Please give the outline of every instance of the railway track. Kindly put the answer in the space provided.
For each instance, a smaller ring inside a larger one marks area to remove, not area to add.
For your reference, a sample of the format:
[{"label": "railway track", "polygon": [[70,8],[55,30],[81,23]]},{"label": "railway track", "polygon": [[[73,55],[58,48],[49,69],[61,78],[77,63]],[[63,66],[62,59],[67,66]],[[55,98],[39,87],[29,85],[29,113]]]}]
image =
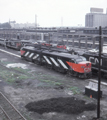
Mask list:
[{"label": "railway track", "polygon": [[28,120],[22,116],[22,115],[11,103],[4,95],[1,91],[0,94],[0,120]]}]

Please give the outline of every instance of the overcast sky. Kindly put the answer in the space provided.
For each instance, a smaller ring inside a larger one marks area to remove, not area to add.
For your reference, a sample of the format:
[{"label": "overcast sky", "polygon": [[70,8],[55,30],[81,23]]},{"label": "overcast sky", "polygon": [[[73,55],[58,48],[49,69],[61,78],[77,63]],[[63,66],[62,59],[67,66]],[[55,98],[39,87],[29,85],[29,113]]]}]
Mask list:
[{"label": "overcast sky", "polygon": [[11,21],[15,20],[18,23],[27,23],[25,22],[31,23],[35,23],[35,15],[37,15],[37,22],[41,27],[45,27],[66,26],[85,26],[85,15],[90,12],[90,7],[101,8],[105,9],[104,10],[104,13],[106,13],[107,4],[107,0],[0,0],[0,23],[8,22],[10,18]]}]

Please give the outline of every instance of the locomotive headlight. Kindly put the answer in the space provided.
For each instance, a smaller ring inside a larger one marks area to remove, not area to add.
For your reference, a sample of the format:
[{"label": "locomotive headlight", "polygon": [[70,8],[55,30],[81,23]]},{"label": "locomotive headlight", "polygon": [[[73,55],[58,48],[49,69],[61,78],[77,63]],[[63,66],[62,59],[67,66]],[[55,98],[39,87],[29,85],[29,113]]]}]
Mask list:
[{"label": "locomotive headlight", "polygon": [[81,68],[85,68],[85,66],[81,66]]}]

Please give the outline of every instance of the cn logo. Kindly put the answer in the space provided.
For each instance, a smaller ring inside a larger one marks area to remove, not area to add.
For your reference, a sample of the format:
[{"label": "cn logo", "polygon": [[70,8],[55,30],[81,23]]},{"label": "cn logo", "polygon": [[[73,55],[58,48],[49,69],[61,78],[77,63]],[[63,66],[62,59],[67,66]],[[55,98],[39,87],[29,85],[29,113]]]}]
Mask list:
[{"label": "cn logo", "polygon": [[85,73],[86,72],[90,72],[91,70],[91,68],[84,68]]},{"label": "cn logo", "polygon": [[[95,65],[99,63],[99,62],[98,58],[90,57],[89,56],[89,61],[93,64]],[[100,64],[102,67],[102,58],[101,60],[101,64]]]}]

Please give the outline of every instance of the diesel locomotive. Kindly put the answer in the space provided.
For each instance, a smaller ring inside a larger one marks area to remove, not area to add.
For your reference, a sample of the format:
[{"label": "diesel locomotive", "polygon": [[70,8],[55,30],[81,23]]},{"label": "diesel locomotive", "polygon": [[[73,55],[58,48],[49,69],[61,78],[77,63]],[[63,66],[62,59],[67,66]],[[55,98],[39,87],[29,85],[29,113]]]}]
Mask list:
[{"label": "diesel locomotive", "polygon": [[[94,74],[94,72],[98,73],[99,63],[99,50],[97,49],[92,49],[94,50],[90,50],[88,51],[83,53],[82,56],[83,56],[92,63],[92,70]],[[103,46],[102,52],[101,55],[101,65],[100,63],[101,73],[102,77],[103,77],[107,78],[107,46]]]},{"label": "diesel locomotive", "polygon": [[25,46],[21,48],[20,53],[21,51],[21,56],[22,58],[35,63],[41,65],[45,65],[47,67],[55,70],[62,73],[67,73],[73,76],[78,76],[80,78],[87,78],[91,77],[91,62],[87,61],[85,57],[78,55],[71,54],[64,50],[65,49],[61,50],[62,49],[57,50],[55,47],[55,49],[51,47],[47,47],[39,45],[34,45],[36,46]]}]

